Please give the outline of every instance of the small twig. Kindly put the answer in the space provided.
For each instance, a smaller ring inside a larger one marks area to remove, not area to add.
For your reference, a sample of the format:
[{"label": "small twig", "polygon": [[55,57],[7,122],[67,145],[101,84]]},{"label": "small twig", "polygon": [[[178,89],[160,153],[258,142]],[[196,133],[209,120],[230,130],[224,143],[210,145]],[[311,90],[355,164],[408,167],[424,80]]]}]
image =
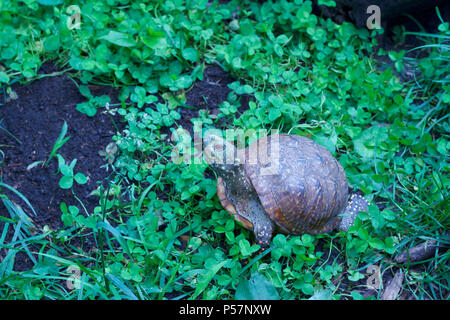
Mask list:
[{"label": "small twig", "polygon": [[394,277],[386,287],[381,296],[381,300],[396,300],[397,297],[401,289],[404,277],[403,271],[400,269],[395,273]]},{"label": "small twig", "polygon": [[[406,249],[398,255],[395,259],[396,262],[401,264],[415,262],[428,259],[434,255],[435,251],[441,247],[446,248],[450,247],[449,242],[441,241],[439,243],[435,240],[428,240],[424,242],[411,248]],[[445,238],[450,238],[450,232],[445,233]]]}]

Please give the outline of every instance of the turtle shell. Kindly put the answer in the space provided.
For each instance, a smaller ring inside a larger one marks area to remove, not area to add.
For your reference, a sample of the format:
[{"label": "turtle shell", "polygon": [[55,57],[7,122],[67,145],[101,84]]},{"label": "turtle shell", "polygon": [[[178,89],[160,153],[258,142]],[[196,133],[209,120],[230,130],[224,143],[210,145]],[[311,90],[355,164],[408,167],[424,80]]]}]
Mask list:
[{"label": "turtle shell", "polygon": [[348,184],[343,168],[327,149],[304,136],[280,134],[262,138],[256,141],[244,150],[244,168],[252,183],[258,195],[263,206],[270,217],[281,230],[287,233],[300,234],[316,234],[330,232],[338,225],[341,219],[338,214],[343,213],[347,204],[348,192]]}]

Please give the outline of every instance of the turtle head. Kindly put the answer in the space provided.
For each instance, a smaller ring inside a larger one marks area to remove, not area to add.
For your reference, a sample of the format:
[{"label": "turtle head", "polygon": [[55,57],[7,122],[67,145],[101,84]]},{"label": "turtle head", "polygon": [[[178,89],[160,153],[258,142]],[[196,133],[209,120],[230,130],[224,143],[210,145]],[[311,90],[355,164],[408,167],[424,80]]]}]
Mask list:
[{"label": "turtle head", "polygon": [[216,135],[208,135],[204,140],[204,146],[203,156],[205,160],[212,168],[215,171],[220,175],[225,175],[235,170],[241,165],[237,150],[232,143],[227,141],[221,137]]}]

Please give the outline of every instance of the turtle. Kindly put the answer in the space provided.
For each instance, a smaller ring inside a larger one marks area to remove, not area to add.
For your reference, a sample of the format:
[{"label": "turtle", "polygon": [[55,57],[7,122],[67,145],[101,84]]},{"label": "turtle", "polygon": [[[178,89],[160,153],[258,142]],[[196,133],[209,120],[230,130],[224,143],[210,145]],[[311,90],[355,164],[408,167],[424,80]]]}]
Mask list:
[{"label": "turtle", "polygon": [[256,243],[265,248],[269,246],[272,237],[275,232],[298,235],[307,234],[313,235],[332,232],[333,230],[346,231],[352,225],[359,211],[367,211],[368,201],[362,196],[355,194],[349,196],[347,179],[343,168],[327,149],[307,137],[291,134],[274,134],[262,137],[243,149],[236,149],[234,144],[217,135],[212,134],[205,137],[203,155],[204,159],[217,175],[217,195],[222,206],[245,228],[253,231]]}]

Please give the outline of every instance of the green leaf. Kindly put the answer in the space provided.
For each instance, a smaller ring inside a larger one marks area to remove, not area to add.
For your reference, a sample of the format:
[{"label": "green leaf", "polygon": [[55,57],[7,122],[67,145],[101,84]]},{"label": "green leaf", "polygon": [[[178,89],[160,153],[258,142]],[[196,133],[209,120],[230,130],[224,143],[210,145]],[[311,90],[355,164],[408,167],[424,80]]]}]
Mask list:
[{"label": "green leaf", "polygon": [[41,161],[36,161],[28,165],[26,169],[28,171],[40,164],[44,164],[44,161],[40,160]]},{"label": "green leaf", "polygon": [[133,38],[126,34],[121,32],[114,31],[110,30],[108,34],[103,36],[99,38],[107,41],[119,46],[124,47],[133,47],[137,44],[136,43]]},{"label": "green leaf", "polygon": [[73,159],[69,165],[69,166],[73,171],[73,169],[77,162],[77,159]]},{"label": "green leaf", "polygon": [[315,293],[313,293],[315,294],[308,299],[310,300],[333,300],[333,292],[329,289],[323,289]]},{"label": "green leaf", "polygon": [[412,146],[412,151],[416,153],[416,154],[423,153],[430,144],[431,144],[432,140],[432,136],[428,133],[427,133],[423,135],[418,143]]},{"label": "green leaf", "polygon": [[107,273],[106,276],[112,283],[124,293],[126,298],[132,300],[138,300],[138,299],[134,294],[127,286],[122,280],[121,278],[117,277],[110,273]]},{"label": "green leaf", "polygon": [[383,141],[388,137],[386,128],[374,126],[362,131],[353,141],[356,152],[364,158],[373,158],[375,155],[375,148]]},{"label": "green leaf", "polygon": [[234,59],[233,57],[232,64],[233,68],[238,69],[242,68],[243,67],[242,64],[242,59],[239,57],[235,57]]},{"label": "green leaf", "polygon": [[58,266],[57,261],[53,256],[57,257],[57,254],[55,249],[51,249],[47,251],[46,256],[34,266],[33,271],[35,273],[41,275],[57,275],[59,271],[60,267]]},{"label": "green leaf", "polygon": [[210,269],[209,269],[207,273],[200,277],[196,286],[196,289],[192,299],[194,299],[206,289],[207,285],[211,282],[213,278],[216,274],[229,260],[224,260],[216,264]]},{"label": "green leaf", "polygon": [[386,222],[382,215],[378,215],[376,216],[371,218],[371,223],[375,230],[380,230],[385,226]]},{"label": "green leaf", "polygon": [[312,284],[310,283],[303,283],[300,287],[300,288],[305,295],[312,295],[314,292],[314,288]]},{"label": "green leaf", "polygon": [[449,30],[449,24],[450,26],[449,22],[444,22],[446,23],[442,23],[438,26],[438,30],[441,32],[445,32]]},{"label": "green leaf", "polygon": [[92,117],[96,114],[97,110],[96,106],[89,102],[85,102],[77,104],[76,109],[77,110],[82,113],[88,115],[86,116]]},{"label": "green leaf", "polygon": [[74,177],[75,181],[80,184],[83,184],[87,183],[87,178],[84,174],[80,173],[76,173]]},{"label": "green leaf", "polygon": [[369,241],[368,240],[370,246],[375,249],[380,249],[378,250],[384,249],[385,245],[383,241],[377,238],[370,238]]},{"label": "green leaf", "polygon": [[68,209],[66,203],[64,202],[63,201],[60,205],[60,209],[62,212],[63,213],[68,213]]},{"label": "green leaf", "polygon": [[73,216],[67,213],[64,213],[61,215],[61,219],[64,225],[64,226],[69,227],[73,226],[74,221]]},{"label": "green leaf", "polygon": [[314,237],[308,234],[305,234],[301,236],[301,240],[303,245],[306,246],[312,246],[312,245],[314,241]]},{"label": "green leaf", "polygon": [[75,206],[71,205],[70,207],[69,205],[69,209],[68,207],[70,213],[75,216],[76,215],[79,213],[79,209]]},{"label": "green leaf", "polygon": [[369,238],[369,234],[367,230],[365,228],[361,227],[358,232],[358,236],[363,240],[368,240]]},{"label": "green leaf", "polygon": [[59,186],[63,189],[70,189],[72,187],[73,183],[73,177],[71,176],[64,176],[60,179],[59,184]]},{"label": "green leaf", "polygon": [[362,295],[358,292],[356,291],[352,291],[351,293],[351,297],[352,296],[354,300],[363,300],[365,299],[363,295]]},{"label": "green leaf", "polygon": [[[57,159],[62,158],[62,156],[57,154],[56,155],[57,150],[61,148],[68,140],[71,137],[65,137],[68,127],[66,121],[64,121],[60,134],[55,142],[55,143],[49,156],[49,157],[46,162],[48,163],[51,159],[52,157],[56,156],[59,158]],[[62,162],[59,160],[58,160],[60,164]]]},{"label": "green leaf", "polygon": [[255,92],[255,89],[251,86],[247,84],[246,85],[242,85],[238,86],[234,89],[236,93],[237,94],[241,95],[242,94],[251,94]]},{"label": "green leaf", "polygon": [[0,83],[9,83],[10,79],[8,75],[4,72],[1,72],[0,70]]},{"label": "green leaf", "polygon": [[336,7],[336,2],[332,0],[318,0],[318,5],[322,5],[332,7]]},{"label": "green leaf", "polygon": [[252,253],[250,249],[251,246],[248,240],[244,239],[243,239],[239,241],[239,245],[241,252],[241,253],[244,257],[247,256],[251,255]]},{"label": "green leaf", "polygon": [[384,209],[381,213],[381,214],[386,220],[393,221],[396,219],[397,214],[393,211],[389,209]]},{"label": "green leaf", "polygon": [[317,134],[312,137],[314,141],[318,143],[320,145],[326,148],[331,152],[329,153],[335,154],[336,152],[337,136],[335,132],[333,132],[331,136],[325,136],[324,134],[320,133]]},{"label": "green leaf", "polygon": [[155,48],[157,46],[163,46],[167,45],[166,38],[165,40],[165,35],[163,32],[155,31],[150,28],[147,28],[148,35],[142,36],[141,37],[142,42],[147,46],[151,48]]},{"label": "green leaf", "polygon": [[235,299],[240,300],[279,300],[279,295],[274,285],[266,279],[263,275],[258,273],[251,274],[250,280],[245,279],[239,282],[236,292]]},{"label": "green leaf", "polygon": [[281,111],[277,108],[271,108],[269,111],[268,117],[271,122],[276,120],[277,119],[281,116]]},{"label": "green leaf", "polygon": [[65,164],[64,164],[59,167],[61,173],[65,176],[67,176],[72,177],[73,175],[73,168],[72,168],[69,166]]},{"label": "green leaf", "polygon": [[79,88],[80,93],[85,97],[89,99],[93,98],[93,96],[88,86],[82,85],[80,85]]},{"label": "green leaf", "polygon": [[189,61],[194,62],[196,62],[198,59],[198,55],[197,50],[196,50],[193,48],[185,48],[184,50],[183,48],[182,54],[183,58],[184,58]]},{"label": "green leaf", "polygon": [[60,42],[59,35],[55,35],[45,38],[44,43],[44,47],[46,51],[55,51],[59,49],[60,47]]},{"label": "green leaf", "polygon": [[365,278],[365,275],[357,271],[353,270],[348,270],[349,276],[348,274],[348,279],[351,281],[358,281]]},{"label": "green leaf", "polygon": [[65,1],[63,0],[36,0],[36,2],[44,6],[55,6],[63,3]]}]

